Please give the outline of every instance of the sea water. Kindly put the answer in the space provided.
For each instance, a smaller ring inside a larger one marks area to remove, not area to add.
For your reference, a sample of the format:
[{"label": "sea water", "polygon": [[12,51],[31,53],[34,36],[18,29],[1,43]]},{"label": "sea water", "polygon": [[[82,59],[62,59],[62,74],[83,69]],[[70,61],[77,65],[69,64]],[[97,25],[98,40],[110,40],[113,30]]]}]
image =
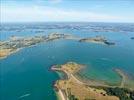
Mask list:
[{"label": "sea water", "polygon": [[[97,35],[101,35],[107,38],[107,39],[116,43],[116,45],[112,46],[103,45],[99,44],[91,43],[82,43],[75,40],[62,40],[64,39],[59,40],[41,43],[34,46],[25,48],[16,53],[12,54],[6,58],[0,60],[1,79],[0,77],[1,82],[0,93],[2,100],[55,100],[56,98],[55,91],[54,93],[53,86],[54,82],[59,78],[58,74],[50,70],[51,66],[57,64],[63,64],[67,62],[72,61],[82,64],[86,64],[86,68],[79,73],[87,79],[95,80],[104,81],[111,84],[116,84],[120,82],[121,78],[113,69],[119,68],[130,76],[134,79],[134,40],[131,40],[130,37],[134,36],[134,32],[94,32],[86,30],[81,30],[67,29],[61,28],[63,29],[46,29],[40,28],[44,31],[38,33],[35,27],[31,28],[25,28],[20,31],[2,30],[0,34],[1,36],[1,40],[8,40],[11,35],[27,37],[38,35],[46,35],[52,32],[67,33],[75,35],[81,37],[92,37]],[[22,27],[21,23],[19,29]]]}]

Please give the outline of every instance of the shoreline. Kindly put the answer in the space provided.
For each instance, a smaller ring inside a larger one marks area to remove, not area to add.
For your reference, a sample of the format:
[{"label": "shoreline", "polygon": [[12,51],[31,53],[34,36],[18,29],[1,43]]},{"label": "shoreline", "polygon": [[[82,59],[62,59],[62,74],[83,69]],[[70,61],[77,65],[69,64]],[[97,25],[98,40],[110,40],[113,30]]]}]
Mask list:
[{"label": "shoreline", "polygon": [[[61,96],[65,94],[67,95],[65,97],[64,95],[64,100],[69,100],[68,94],[69,93],[65,91],[64,89],[66,86],[58,85],[60,84],[64,84],[62,83],[66,84],[63,82],[69,82],[67,81],[74,82],[74,84],[79,85],[84,89],[86,87],[90,88],[88,89],[91,90],[92,90],[95,88],[91,87],[93,86],[82,81],[77,77],[76,76],[75,74],[80,70],[83,68],[81,66],[80,68],[81,64],[80,66],[78,64],[78,68],[74,69],[71,68],[71,70],[66,67],[66,66],[68,63],[64,64],[66,65],[61,65],[63,67],[60,67],[60,68],[56,66],[52,66],[51,69],[53,71],[60,71],[65,73],[68,77],[68,79],[64,79],[60,80],[62,79],[56,81],[54,85],[54,88],[55,86],[57,91],[55,92],[59,93],[59,91],[62,92],[62,95],[60,94],[58,95]],[[112,98],[108,100],[117,100],[119,99],[113,96],[111,96],[111,97],[106,94],[103,90],[99,90],[95,89],[96,91],[97,91],[96,95],[98,95],[102,98],[104,98],[104,100],[105,100],[105,96],[108,98]],[[64,90],[64,91],[66,93],[64,93],[60,90]],[[108,86],[102,86],[105,87],[110,87]],[[97,96],[95,98],[99,98]],[[97,92],[99,91],[100,91],[102,92]],[[90,91],[91,93],[92,94],[92,92]],[[82,98],[84,97],[79,97]],[[73,63],[72,61],[71,63]],[[74,64],[76,64],[75,62]],[[92,95],[90,96],[92,97]],[[96,99],[98,100],[100,99]],[[94,92],[93,93],[94,95]],[[112,99],[113,98],[115,99]]]},{"label": "shoreline", "polygon": [[[118,69],[114,69],[114,70],[121,78],[121,82],[117,84],[110,84],[104,81],[95,80],[83,78],[84,77],[80,76],[78,72],[82,69],[84,68],[80,68],[76,73],[71,74],[72,78],[73,76],[75,80],[82,84],[93,86],[100,86],[105,87],[116,88],[114,87],[127,88],[125,87],[125,83],[129,78],[128,77],[122,70]],[[53,69],[53,65],[51,68],[51,70],[53,70],[55,70],[59,72],[60,74],[62,72],[65,76],[69,76],[68,75],[66,71],[63,71],[59,69],[58,70],[54,68],[55,69]],[[129,89],[134,90],[133,88],[130,88],[126,87]],[[63,78],[66,79],[68,78]]]},{"label": "shoreline", "polygon": [[[0,55],[0,59],[3,59],[14,53],[18,51],[22,48],[29,47],[36,45],[43,42],[47,42],[61,39],[68,40],[75,40],[79,42],[86,42],[99,44],[104,45],[102,44],[109,45],[115,45],[111,43],[113,42],[109,42],[106,38],[99,36],[87,38],[81,38],[77,36],[75,36],[71,34],[66,34],[56,33],[52,33],[47,36],[41,35],[43,36],[37,36],[26,38],[24,37],[20,38],[19,36],[19,38],[15,36],[11,37],[9,41],[0,41],[0,49],[1,47]],[[7,52],[2,52],[5,50],[10,50]],[[13,49],[13,53],[12,51]]]},{"label": "shoreline", "polygon": [[[11,48],[8,52],[8,54],[7,52],[4,56],[0,56],[0,60],[3,59],[4,59],[13,54],[18,52],[23,48],[18,48],[12,51]],[[1,53],[1,55],[2,55],[2,54]]]}]

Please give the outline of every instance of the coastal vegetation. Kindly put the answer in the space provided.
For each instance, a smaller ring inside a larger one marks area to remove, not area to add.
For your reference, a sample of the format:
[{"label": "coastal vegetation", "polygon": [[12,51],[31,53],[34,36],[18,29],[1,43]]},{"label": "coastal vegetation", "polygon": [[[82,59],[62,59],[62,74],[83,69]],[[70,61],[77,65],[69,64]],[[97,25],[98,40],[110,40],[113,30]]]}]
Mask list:
[{"label": "coastal vegetation", "polygon": [[[68,78],[60,80],[57,80],[55,84],[54,85],[56,92],[59,96],[65,100],[68,98],[68,100],[134,100],[134,91],[127,88],[125,88],[122,86],[106,86],[102,85],[102,86],[95,85],[91,85],[82,81],[77,77],[75,76],[77,75],[76,73],[81,70],[84,66],[85,65],[81,65],[74,62],[68,62],[68,63],[61,65],[53,65],[51,69],[55,71],[59,71],[64,72],[67,76]],[[123,78],[125,77],[123,73],[118,69],[114,70],[119,73]]]},{"label": "coastal vegetation", "polygon": [[131,90],[126,88],[114,87],[110,87],[96,86],[91,86],[91,87],[99,89],[101,89],[105,90],[108,95],[113,95],[119,97],[120,100],[134,100],[134,90]]},{"label": "coastal vegetation", "polygon": [[103,88],[107,93],[109,95],[114,95],[120,98],[120,100],[134,100],[134,91],[128,90],[130,89],[115,87],[117,88],[107,88],[103,87]]},{"label": "coastal vegetation", "polygon": [[74,36],[70,34],[64,34],[56,33],[52,33],[47,36],[43,35],[44,36],[36,36],[27,38],[14,36],[10,37],[10,40],[6,41],[0,41],[0,58],[5,58],[9,55],[18,51],[22,48],[32,46],[42,42],[47,42],[56,40],[61,39],[65,39],[78,40],[80,42],[88,42],[102,44],[110,45],[114,45],[116,43],[110,42],[104,37],[100,36],[98,36],[90,38],[82,38],[75,36]]},{"label": "coastal vegetation", "polygon": [[99,43],[109,45],[115,45],[115,43],[113,42],[108,41],[105,37],[99,36],[95,36],[97,37],[93,37],[81,39],[80,38],[79,42],[88,42]]},{"label": "coastal vegetation", "polygon": [[53,67],[51,69],[55,71],[60,71],[65,73],[68,77],[68,78],[60,80],[57,80],[54,85],[54,87],[56,91],[57,94],[64,100],[68,99],[69,100],[120,100],[118,99],[120,98],[115,95],[111,95],[113,94],[109,95],[103,88],[98,88],[92,87],[89,85],[81,81],[75,77],[75,74],[85,66],[83,65],[81,65],[73,62],[69,62],[65,64],[64,64],[59,67],[55,66],[51,66]]},{"label": "coastal vegetation", "polygon": [[10,37],[10,40],[6,41],[0,41],[0,58],[4,58],[13,53],[19,51],[19,49],[26,47],[32,46],[42,42],[47,42],[59,39],[66,38],[72,38],[71,35],[67,34],[51,33],[53,34],[50,34],[47,36],[42,35],[44,36],[37,36],[26,38],[14,36]]}]

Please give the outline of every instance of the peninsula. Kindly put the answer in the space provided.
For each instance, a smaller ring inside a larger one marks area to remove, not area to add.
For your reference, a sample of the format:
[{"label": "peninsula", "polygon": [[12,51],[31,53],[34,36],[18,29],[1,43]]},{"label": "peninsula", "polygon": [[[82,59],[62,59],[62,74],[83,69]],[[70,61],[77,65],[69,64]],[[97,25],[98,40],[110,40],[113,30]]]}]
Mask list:
[{"label": "peninsula", "polygon": [[91,87],[86,84],[82,82],[78,79],[75,76],[75,74],[84,66],[73,62],[69,62],[63,65],[60,65],[58,68],[57,65],[52,67],[51,69],[55,71],[60,71],[64,72],[67,76],[67,79],[59,80],[57,80],[54,86],[56,89],[57,94],[61,97],[61,100],[119,100],[119,98],[115,96],[111,96],[107,95],[106,91],[102,89],[99,89]]},{"label": "peninsula", "polygon": [[53,65],[51,69],[55,71],[64,72],[67,77],[64,79],[57,80],[54,85],[55,90],[61,100],[124,100],[123,97],[124,98],[128,98],[126,100],[133,100],[134,98],[134,91],[129,90],[124,88],[116,87],[94,86],[88,84],[80,80],[76,77],[77,72],[81,70],[84,66],[85,65],[81,65],[74,62],[68,62],[68,63],[61,65]]},{"label": "peninsula", "polygon": [[59,39],[73,39],[74,37],[72,35],[68,34],[63,34],[55,33],[51,33],[53,34],[49,34],[48,36],[43,35],[43,36],[25,37],[24,39],[24,37],[20,37],[14,36],[10,37],[10,40],[8,41],[0,41],[0,58],[5,58],[9,55],[18,51],[22,48],[32,46],[38,44],[42,42],[46,42],[53,41]]}]

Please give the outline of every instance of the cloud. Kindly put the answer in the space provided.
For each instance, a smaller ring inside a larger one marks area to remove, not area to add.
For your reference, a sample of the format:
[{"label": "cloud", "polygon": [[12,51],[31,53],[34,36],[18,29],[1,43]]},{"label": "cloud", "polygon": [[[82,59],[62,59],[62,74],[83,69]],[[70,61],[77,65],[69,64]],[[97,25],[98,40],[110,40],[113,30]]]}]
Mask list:
[{"label": "cloud", "polygon": [[115,16],[99,13],[97,13],[89,11],[84,11],[70,10],[66,10],[49,7],[37,6],[31,6],[29,7],[18,7],[20,8],[12,7],[2,7],[1,12],[1,20],[4,22],[19,22],[23,21],[28,22],[34,21],[32,22],[39,21],[90,21],[101,22],[105,21],[103,22],[110,21],[117,21],[122,18],[119,16]]}]

